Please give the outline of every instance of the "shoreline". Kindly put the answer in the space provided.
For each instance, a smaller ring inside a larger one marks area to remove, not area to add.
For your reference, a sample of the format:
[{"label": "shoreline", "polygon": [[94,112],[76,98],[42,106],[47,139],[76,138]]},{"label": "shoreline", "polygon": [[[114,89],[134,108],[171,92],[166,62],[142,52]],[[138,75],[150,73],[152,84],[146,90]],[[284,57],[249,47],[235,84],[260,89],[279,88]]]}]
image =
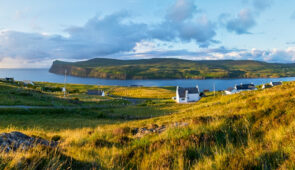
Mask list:
[{"label": "shoreline", "polygon": [[[162,79],[163,78],[155,79],[115,79],[105,78],[81,76],[76,76],[68,74],[66,75],[69,76],[79,78],[89,78],[105,80],[123,81],[159,81],[164,80],[162,81],[181,80],[227,80],[244,79],[273,79],[286,78],[290,78],[295,77],[295,74],[294,76],[290,76],[274,77],[249,77],[245,78],[241,77],[231,78],[187,78],[189,79],[183,78],[178,78],[180,79],[174,78],[176,79],[172,78]],[[61,76],[65,75],[63,74],[55,73],[53,72],[49,72],[49,73]]]}]

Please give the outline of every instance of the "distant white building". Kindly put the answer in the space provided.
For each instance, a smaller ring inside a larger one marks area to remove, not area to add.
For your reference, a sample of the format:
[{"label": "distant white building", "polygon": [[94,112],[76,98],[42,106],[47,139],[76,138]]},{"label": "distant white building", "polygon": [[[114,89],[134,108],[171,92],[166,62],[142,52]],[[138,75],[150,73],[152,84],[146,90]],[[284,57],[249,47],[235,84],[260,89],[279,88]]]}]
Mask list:
[{"label": "distant white building", "polygon": [[33,85],[34,87],[34,83],[32,81],[28,80],[25,80],[23,81],[24,85]]},{"label": "distant white building", "polygon": [[200,94],[198,86],[189,88],[185,88],[179,87],[177,85],[176,94],[176,102],[179,103],[184,103],[195,102],[199,101],[201,97],[200,98]]},{"label": "distant white building", "polygon": [[278,82],[271,82],[268,84],[263,84],[262,89],[270,88],[276,86],[282,85],[282,81]]},{"label": "distant white building", "polygon": [[272,85],[268,84],[263,84],[262,86],[262,90],[263,89],[274,87]]},{"label": "distant white building", "polygon": [[282,85],[282,81],[278,82],[270,82],[270,85],[273,86],[277,86]]},{"label": "distant white building", "polygon": [[240,85],[236,85],[236,86],[232,88],[227,88],[229,89],[225,90],[225,94],[228,95],[239,93],[243,91],[246,91],[257,90],[257,89],[254,84],[242,84]]}]

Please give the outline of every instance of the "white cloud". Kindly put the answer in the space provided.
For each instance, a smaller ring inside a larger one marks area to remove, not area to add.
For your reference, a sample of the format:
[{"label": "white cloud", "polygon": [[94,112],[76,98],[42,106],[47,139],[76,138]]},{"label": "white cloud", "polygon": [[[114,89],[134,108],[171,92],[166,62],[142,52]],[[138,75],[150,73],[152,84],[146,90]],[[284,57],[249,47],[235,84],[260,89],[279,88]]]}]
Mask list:
[{"label": "white cloud", "polygon": [[232,19],[228,21],[227,25],[227,29],[230,31],[236,32],[238,34],[242,34],[249,33],[248,30],[256,25],[256,22],[254,16],[250,10],[248,9],[245,9],[241,10],[237,17]]},{"label": "white cloud", "polygon": [[253,4],[254,8],[258,11],[262,11],[268,8],[273,4],[273,0],[253,0]]},{"label": "white cloud", "polygon": [[[252,60],[281,63],[286,63],[295,62],[295,47],[290,47],[284,50],[275,49],[267,50],[262,50],[254,48],[250,50],[242,49],[233,49],[222,47],[218,48],[202,49],[194,51],[180,50],[163,50],[155,49],[151,48],[150,50],[137,51],[131,52],[133,53],[128,53],[121,55],[121,58],[129,59],[144,58],[172,58],[170,57],[176,58],[194,60]],[[111,57],[116,58],[119,56],[110,56]]]},{"label": "white cloud", "polygon": [[[128,12],[121,12],[112,14],[102,17],[97,16],[90,19],[85,25],[78,27],[72,27],[65,29],[64,35],[59,35],[49,34],[45,32],[39,33],[27,33],[8,30],[0,30],[0,67],[10,67],[14,65],[18,67],[23,67],[31,64],[32,66],[49,65],[49,61],[56,59],[71,60],[82,60],[97,57],[105,57],[126,59],[141,58],[170,57],[201,60],[207,59],[211,60],[216,59],[247,59],[274,62],[293,62],[295,58],[295,48],[293,47],[283,50],[276,49],[268,50],[261,50],[257,49],[247,50],[243,49],[211,48],[210,44],[215,44],[216,24],[208,19],[205,15],[200,16],[194,0],[177,0],[167,11],[167,13],[160,23],[152,25],[144,23],[132,22],[132,18],[128,14]],[[240,34],[251,33],[248,31],[256,25],[256,19],[260,14],[260,12],[271,6],[272,0],[253,0],[251,9],[244,9],[235,17],[231,18],[228,14],[221,16],[222,21],[226,25],[228,30]],[[181,47],[171,49],[162,48],[158,45],[157,41],[182,44],[188,43],[202,47],[206,47],[209,49],[202,49],[191,51],[186,50]]]},{"label": "white cloud", "polygon": [[196,17],[194,16],[198,13],[197,8],[192,0],[177,0],[174,5],[169,8],[165,19],[160,25],[155,25],[151,31],[151,36],[154,38],[165,41],[172,41],[179,40],[187,43],[192,41],[201,47],[207,47],[217,42],[214,39],[216,32],[216,24],[211,21],[205,16],[200,16]]},{"label": "white cloud", "polygon": [[[225,25],[228,31],[233,32],[234,32],[237,34],[249,34],[250,32],[249,30],[254,27],[257,23],[256,21],[259,16],[260,16],[262,12],[268,8],[273,4],[273,0],[253,0],[251,8],[245,8],[241,10],[240,11],[237,16],[234,17],[230,19],[228,19],[228,15],[222,14],[220,16],[221,24]],[[225,24],[224,23],[224,22],[228,22]]]},{"label": "white cloud", "polygon": [[64,30],[66,36],[49,34],[45,32],[37,33],[29,33],[4,30],[0,31],[0,59],[6,57],[13,59],[25,60],[32,63],[47,60],[60,58],[65,59],[87,59],[97,57],[103,57],[111,55],[131,52],[133,50],[138,50],[139,43],[143,42],[162,41],[177,42],[181,41],[186,43],[193,42],[199,46],[206,47],[215,42],[213,39],[215,35],[215,24],[210,21],[204,16],[195,18],[194,16],[197,12],[193,0],[177,0],[175,4],[169,8],[167,14],[162,23],[151,26],[144,23],[140,23],[132,22],[132,19],[127,12],[122,12],[116,13],[102,17],[92,17],[84,26],[76,27],[71,27]]},{"label": "white cloud", "polygon": [[188,19],[191,19],[196,12],[197,12],[197,8],[193,0],[177,0],[175,4],[169,8],[167,14],[166,18],[174,22],[182,22]]}]

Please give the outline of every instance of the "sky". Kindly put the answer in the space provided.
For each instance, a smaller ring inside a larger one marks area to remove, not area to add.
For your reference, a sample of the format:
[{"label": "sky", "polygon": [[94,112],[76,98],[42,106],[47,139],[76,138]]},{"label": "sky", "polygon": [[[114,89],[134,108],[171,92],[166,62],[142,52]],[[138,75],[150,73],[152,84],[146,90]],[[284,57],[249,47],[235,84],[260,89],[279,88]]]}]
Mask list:
[{"label": "sky", "polygon": [[254,60],[277,63],[295,63],[295,0],[289,0],[202,0],[82,0],[52,0],[48,1],[32,0],[0,0],[0,68],[49,68],[53,60],[76,61],[85,60],[93,58],[137,59],[158,58],[177,58],[195,60],[223,60],[227,59],[238,60]]}]

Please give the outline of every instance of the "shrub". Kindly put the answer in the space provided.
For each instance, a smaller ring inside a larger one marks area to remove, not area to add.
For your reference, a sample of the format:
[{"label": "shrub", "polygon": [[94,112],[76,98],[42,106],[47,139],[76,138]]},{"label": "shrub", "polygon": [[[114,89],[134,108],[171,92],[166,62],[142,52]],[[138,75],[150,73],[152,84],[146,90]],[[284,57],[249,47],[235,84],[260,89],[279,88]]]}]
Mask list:
[{"label": "shrub", "polygon": [[62,136],[56,135],[52,136],[51,139],[53,141],[57,141],[55,142],[60,141],[61,137]]},{"label": "shrub", "polygon": [[122,136],[117,139],[117,140],[120,145],[125,145],[131,142],[132,140],[132,139],[126,136]]}]

